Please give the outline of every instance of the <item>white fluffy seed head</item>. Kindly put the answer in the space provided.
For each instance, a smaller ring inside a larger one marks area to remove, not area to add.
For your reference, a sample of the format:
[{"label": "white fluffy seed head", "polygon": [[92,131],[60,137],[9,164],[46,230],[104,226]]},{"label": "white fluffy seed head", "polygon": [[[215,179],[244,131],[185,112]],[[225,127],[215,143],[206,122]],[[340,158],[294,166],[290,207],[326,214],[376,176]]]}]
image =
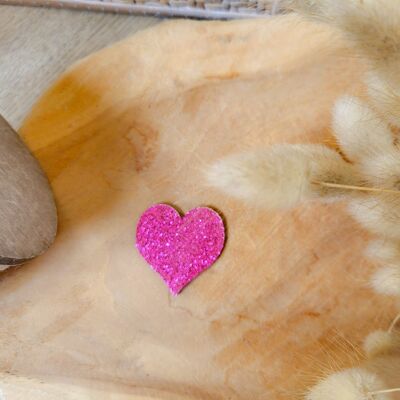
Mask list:
[{"label": "white fluffy seed head", "polygon": [[[392,79],[392,77],[387,77],[374,71],[370,71],[366,76],[366,80],[369,96],[374,106],[384,117],[387,121],[396,126],[400,126],[400,91],[397,84],[389,83],[388,79]],[[400,75],[397,70],[398,79],[400,80]]]},{"label": "white fluffy seed head", "polygon": [[387,194],[381,194],[383,195],[371,196],[354,200],[351,201],[348,208],[349,212],[361,225],[372,233],[380,235],[384,238],[388,238],[394,240],[400,240],[400,196]]},{"label": "white fluffy seed head", "polygon": [[353,43],[355,50],[369,62],[371,71],[368,77],[367,82],[370,97],[376,108],[393,124],[400,126],[400,75],[399,71],[400,59],[399,45],[400,41],[400,32],[398,28],[398,23],[400,16],[400,8],[397,1],[392,0],[287,0],[292,6],[310,17],[324,21],[337,28]]},{"label": "white fluffy seed head", "polygon": [[389,265],[379,269],[372,277],[371,280],[371,285],[376,292],[381,294],[395,296],[400,296],[400,265]]},{"label": "white fluffy seed head", "polygon": [[[333,374],[322,380],[314,387],[309,392],[306,396],[306,400],[368,400],[368,393],[374,391],[387,389],[385,383],[375,374],[361,368],[353,368]],[[386,395],[377,395],[375,399],[378,400],[388,400],[391,398]]]},{"label": "white fluffy seed head", "polygon": [[399,343],[398,339],[396,335],[387,331],[378,330],[369,334],[366,338],[364,342],[364,350],[368,357],[371,358],[383,355],[387,355],[391,353],[394,349],[398,347]]},{"label": "white fluffy seed head", "polygon": [[400,57],[397,44],[400,43],[400,33],[398,27],[398,21],[400,17],[400,11],[397,1],[387,0],[290,0],[294,7],[311,17],[324,21],[338,28],[354,45],[355,50],[367,59],[374,70],[389,81],[398,83],[399,74],[398,69]]},{"label": "white fluffy seed head", "polygon": [[363,159],[360,165],[360,171],[367,186],[386,189],[396,190],[400,191],[400,151],[398,147],[392,146],[392,148],[379,154],[372,155],[368,158]]},{"label": "white fluffy seed head", "polygon": [[387,123],[385,122],[363,102],[355,97],[345,96],[336,103],[333,113],[333,129],[338,141],[344,152],[351,160],[357,162],[359,166],[361,175],[366,185],[378,188],[400,190],[400,148],[394,144],[394,137]]},{"label": "white fluffy seed head", "polygon": [[400,263],[400,242],[387,239],[376,239],[378,240],[371,241],[367,247],[365,251],[365,255],[370,259],[386,263]]},{"label": "white fluffy seed head", "polygon": [[354,185],[359,183],[358,175],[350,164],[346,162],[334,151],[322,145],[291,145],[283,144],[273,146],[265,150],[230,156],[216,162],[207,172],[207,180],[213,186],[225,192],[238,198],[248,200],[272,209],[290,208],[304,201],[320,198],[328,200],[336,199],[351,193],[349,191],[322,187],[314,182],[319,181]]},{"label": "white fluffy seed head", "polygon": [[384,154],[389,150],[393,149],[393,137],[388,125],[379,118],[366,104],[356,97],[344,96],[337,101],[333,110],[333,118],[332,125],[334,133],[344,153],[353,161],[358,161],[372,156]]}]

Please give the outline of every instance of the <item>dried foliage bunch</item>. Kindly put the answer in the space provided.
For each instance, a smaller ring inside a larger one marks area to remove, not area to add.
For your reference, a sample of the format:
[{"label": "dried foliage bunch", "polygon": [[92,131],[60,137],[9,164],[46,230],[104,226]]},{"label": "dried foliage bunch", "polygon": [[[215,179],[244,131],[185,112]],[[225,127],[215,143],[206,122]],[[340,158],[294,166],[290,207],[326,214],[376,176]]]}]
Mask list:
[{"label": "dried foliage bunch", "polygon": [[[207,178],[211,185],[235,197],[272,209],[288,209],[307,201],[317,201],[330,202],[344,199],[348,201],[348,211],[361,225],[378,237],[367,247],[366,256],[381,263],[381,267],[371,279],[371,285],[378,293],[400,297],[400,146],[396,132],[400,126],[400,3],[395,0],[294,0],[289,2],[291,7],[305,16],[332,25],[352,43],[358,55],[368,62],[369,68],[365,81],[368,88],[368,99],[363,99],[347,96],[338,99],[332,111],[332,129],[340,149],[340,153],[324,145],[298,144],[280,144],[254,152],[232,155],[217,162],[208,169]],[[367,361],[358,367],[337,372],[322,379],[305,397],[310,400],[360,400],[375,399],[386,400],[400,398],[400,334],[395,332],[395,322],[388,331],[373,332],[366,339],[364,344]]]}]

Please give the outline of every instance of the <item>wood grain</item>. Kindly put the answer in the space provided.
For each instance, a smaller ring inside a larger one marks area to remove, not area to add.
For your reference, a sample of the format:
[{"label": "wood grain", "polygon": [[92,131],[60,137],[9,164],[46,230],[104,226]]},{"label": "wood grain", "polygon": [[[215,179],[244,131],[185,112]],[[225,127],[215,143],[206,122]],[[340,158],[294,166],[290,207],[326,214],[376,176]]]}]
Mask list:
[{"label": "wood grain", "polygon": [[[53,248],[45,255],[25,267],[1,274],[0,292],[1,326],[0,369],[4,374],[0,388],[7,398],[28,398],[27,393],[35,393],[34,399],[226,399],[251,400],[301,398],[301,394],[322,372],[355,363],[362,338],[374,327],[385,327],[396,313],[392,302],[371,292],[366,283],[374,267],[361,257],[368,236],[345,214],[344,205],[305,205],[290,212],[274,213],[248,206],[209,188],[202,176],[208,165],[226,154],[283,142],[329,142],[330,108],[337,97],[344,93],[363,93],[360,77],[364,68],[326,29],[288,16],[265,21],[248,21],[224,23],[170,22],[140,33],[77,63],[40,99],[20,131],[50,177],[59,207],[60,233]],[[229,238],[222,258],[177,297],[171,297],[160,278],[141,259],[134,247],[134,231],[139,216],[149,205],[159,202],[171,202],[185,211],[199,205],[212,205],[225,215]]]},{"label": "wood grain", "polygon": [[158,23],[159,19],[148,17],[140,17],[95,13],[91,12],[32,8],[0,5],[0,112],[15,129],[19,128],[23,120],[37,99],[69,65],[86,56],[151,25]]}]

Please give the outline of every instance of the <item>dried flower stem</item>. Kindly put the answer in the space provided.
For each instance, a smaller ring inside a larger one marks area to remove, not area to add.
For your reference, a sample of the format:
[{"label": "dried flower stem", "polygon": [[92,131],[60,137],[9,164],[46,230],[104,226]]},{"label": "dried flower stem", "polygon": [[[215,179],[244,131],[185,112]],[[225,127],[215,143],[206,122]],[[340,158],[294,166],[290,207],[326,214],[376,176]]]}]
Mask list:
[{"label": "dried flower stem", "polygon": [[325,187],[334,188],[339,188],[343,189],[360,191],[375,192],[385,193],[398,194],[400,195],[400,191],[396,190],[387,189],[370,187],[358,186],[341,184],[326,182],[317,181],[313,181],[314,184],[317,184]]}]

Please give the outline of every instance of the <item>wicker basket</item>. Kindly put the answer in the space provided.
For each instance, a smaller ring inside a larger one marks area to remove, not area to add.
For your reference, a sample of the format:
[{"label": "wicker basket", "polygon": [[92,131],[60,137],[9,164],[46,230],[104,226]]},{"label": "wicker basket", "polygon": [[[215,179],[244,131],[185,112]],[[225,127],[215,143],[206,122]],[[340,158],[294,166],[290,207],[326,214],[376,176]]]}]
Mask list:
[{"label": "wicker basket", "polygon": [[176,16],[209,19],[230,19],[262,17],[273,15],[282,11],[280,4],[282,0],[0,0],[0,4],[34,6],[40,6],[114,12],[121,13],[128,13],[142,15],[169,16]]}]

